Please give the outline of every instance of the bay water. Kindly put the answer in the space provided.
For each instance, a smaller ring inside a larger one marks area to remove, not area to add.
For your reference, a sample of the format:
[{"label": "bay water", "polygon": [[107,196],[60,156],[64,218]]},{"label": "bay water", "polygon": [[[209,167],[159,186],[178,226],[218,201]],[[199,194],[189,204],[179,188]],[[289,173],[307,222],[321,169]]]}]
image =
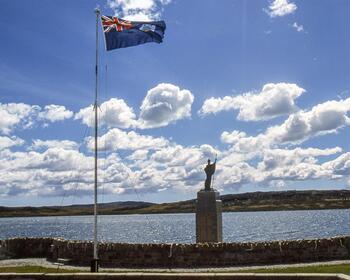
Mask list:
[{"label": "bay water", "polygon": [[[350,235],[350,209],[336,210],[285,211],[241,212],[223,213],[223,236],[224,242],[238,242],[319,238],[324,238],[342,235]],[[113,242],[142,243],[195,243],[195,213],[187,214],[160,214],[138,215],[113,215],[99,216],[98,226],[99,230],[99,240]],[[12,237],[62,237],[66,239],[81,240],[93,240],[93,216],[66,216],[62,217],[36,217],[0,218],[0,240]]]}]

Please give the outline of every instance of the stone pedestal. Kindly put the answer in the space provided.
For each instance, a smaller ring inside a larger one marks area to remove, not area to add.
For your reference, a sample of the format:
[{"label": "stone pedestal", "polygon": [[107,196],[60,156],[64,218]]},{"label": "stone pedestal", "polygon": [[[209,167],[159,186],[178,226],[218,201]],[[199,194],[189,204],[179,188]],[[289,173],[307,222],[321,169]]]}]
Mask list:
[{"label": "stone pedestal", "polygon": [[197,193],[196,212],[196,243],[209,242],[222,242],[222,202],[219,196],[219,192],[212,190],[208,191],[202,190]]}]

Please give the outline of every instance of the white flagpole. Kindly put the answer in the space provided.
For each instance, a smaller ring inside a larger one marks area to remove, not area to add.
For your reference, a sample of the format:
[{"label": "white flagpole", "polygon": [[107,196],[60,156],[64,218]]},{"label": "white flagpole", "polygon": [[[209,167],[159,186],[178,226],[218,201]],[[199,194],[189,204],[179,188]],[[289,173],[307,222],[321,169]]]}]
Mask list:
[{"label": "white flagpole", "polygon": [[97,7],[95,10],[96,18],[96,54],[95,77],[95,101],[94,105],[95,117],[95,154],[94,163],[95,161],[94,170],[94,237],[93,256],[93,260],[91,266],[91,272],[98,272],[98,249],[97,226],[97,200],[98,174],[97,170],[98,166],[98,128],[98,26],[100,11]]}]

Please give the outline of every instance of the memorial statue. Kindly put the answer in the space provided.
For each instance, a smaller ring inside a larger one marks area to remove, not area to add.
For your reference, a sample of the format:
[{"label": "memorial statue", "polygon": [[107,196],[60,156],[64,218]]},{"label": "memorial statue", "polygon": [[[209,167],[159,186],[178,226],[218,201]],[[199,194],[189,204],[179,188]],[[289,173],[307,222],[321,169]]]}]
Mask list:
[{"label": "memorial statue", "polygon": [[222,242],[222,202],[220,198],[220,193],[213,188],[214,175],[216,168],[217,157],[215,157],[215,160],[212,164],[209,158],[208,162],[204,169],[205,173],[206,173],[205,188],[200,190],[197,192],[196,209],[196,243],[206,243],[210,242],[213,243]]},{"label": "memorial statue", "polygon": [[211,189],[211,185],[212,177],[215,172],[216,167],[216,163],[217,159],[215,158],[214,164],[213,162],[212,165],[210,159],[208,159],[208,163],[206,167],[204,169],[205,172],[207,177],[206,176],[205,185],[205,191],[210,191]]}]

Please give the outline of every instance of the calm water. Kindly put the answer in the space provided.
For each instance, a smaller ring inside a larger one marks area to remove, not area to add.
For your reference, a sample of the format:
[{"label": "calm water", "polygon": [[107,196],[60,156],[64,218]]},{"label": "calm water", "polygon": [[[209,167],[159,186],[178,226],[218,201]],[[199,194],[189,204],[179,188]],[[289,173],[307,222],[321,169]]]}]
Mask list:
[{"label": "calm water", "polygon": [[[223,233],[224,241],[228,242],[273,240],[329,237],[340,235],[350,235],[350,209],[344,210],[287,211],[223,213]],[[100,240],[120,242],[139,243],[156,243],[161,242],[176,243],[195,243],[195,214],[153,214],[151,215],[123,215],[103,216],[99,217]],[[0,239],[19,236],[35,237],[42,236],[55,236],[70,239],[92,240],[93,216],[76,216],[72,217],[40,217],[18,218],[0,218]]]}]

